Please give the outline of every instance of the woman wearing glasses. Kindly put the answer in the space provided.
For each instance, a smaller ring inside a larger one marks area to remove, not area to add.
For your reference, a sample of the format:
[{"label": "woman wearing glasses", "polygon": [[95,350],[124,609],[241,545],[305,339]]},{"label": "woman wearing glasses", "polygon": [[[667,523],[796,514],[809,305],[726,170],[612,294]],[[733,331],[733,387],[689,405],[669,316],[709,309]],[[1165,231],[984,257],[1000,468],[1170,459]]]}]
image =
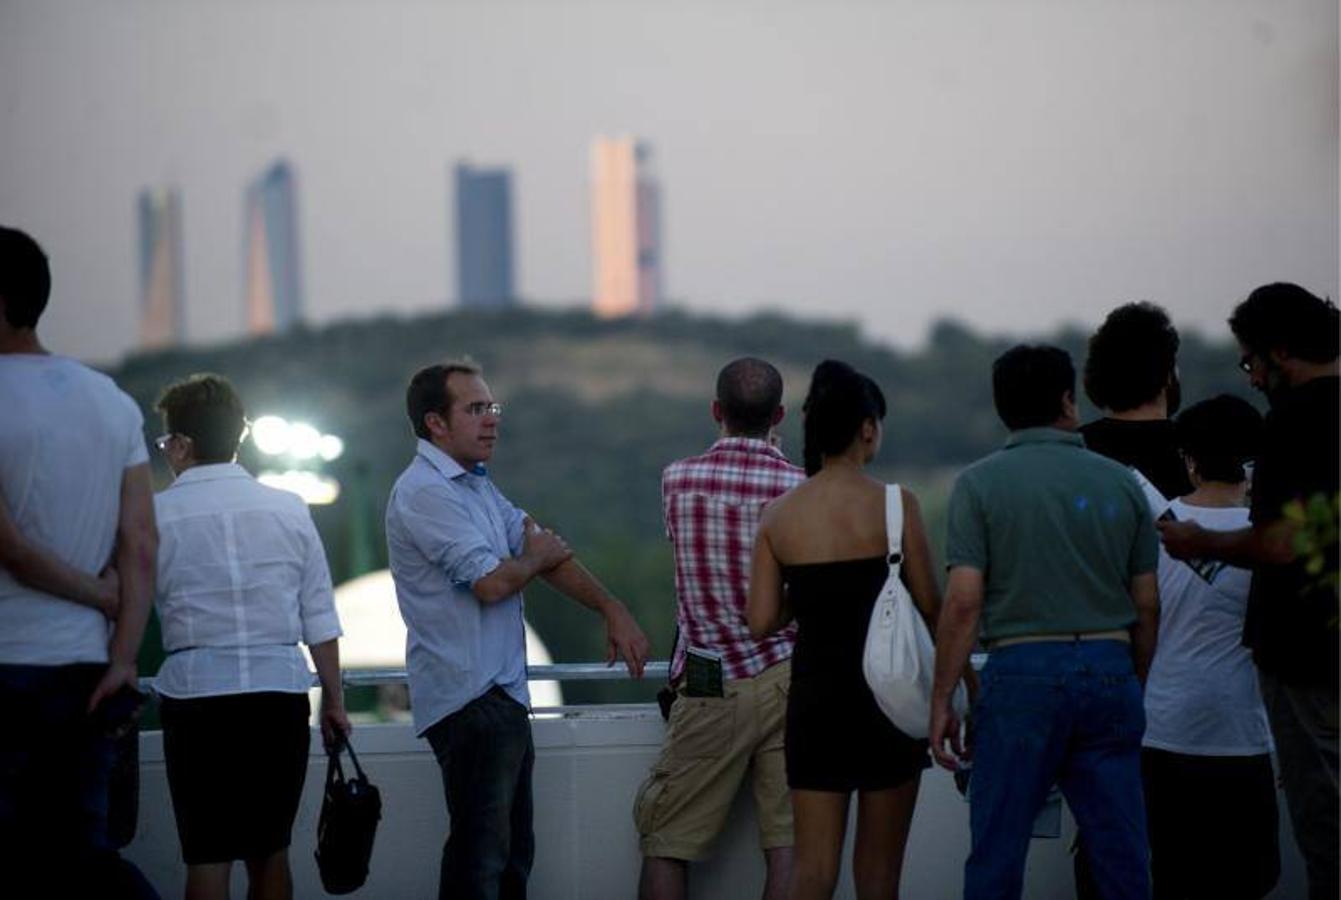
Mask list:
[{"label": "woman wearing glasses", "polygon": [[310,672],[297,643],[308,645],[322,687],[321,730],[328,745],[349,733],[340,680],[338,649],[339,626],[324,550],[305,504],[295,495],[264,486],[233,460],[246,426],[242,404],[228,380],[216,375],[197,375],[168,387],[158,402],[167,433],[155,441],[177,478],[155,501],[159,536],[157,603],[167,657],[158,674],[167,773],[187,872],[186,896],[192,900],[227,898],[232,861],[246,862],[252,898],[288,898],[293,895],[287,850],[307,767]]}]

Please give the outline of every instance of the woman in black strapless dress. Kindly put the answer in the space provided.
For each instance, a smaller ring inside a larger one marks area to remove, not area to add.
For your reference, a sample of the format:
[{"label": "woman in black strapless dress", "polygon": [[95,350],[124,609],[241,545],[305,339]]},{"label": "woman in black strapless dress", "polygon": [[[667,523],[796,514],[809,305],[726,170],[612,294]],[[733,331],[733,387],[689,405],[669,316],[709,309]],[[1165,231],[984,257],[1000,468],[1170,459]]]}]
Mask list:
[{"label": "woman in black strapless dress", "polygon": [[[865,637],[873,605],[888,575],[884,485],[863,472],[880,447],[885,401],[877,384],[845,364],[827,360],[816,369],[804,407],[807,481],[768,506],[762,518],[754,552],[748,616],[752,633],[769,633],[795,617],[799,626],[788,702],[785,751],[795,819],[795,857],[791,898],[831,898],[838,878],[851,792],[858,793],[857,831],[852,874],[859,900],[896,897],[904,852],[922,770],[929,767],[927,743],[899,732],[878,707],[861,671]],[[934,624],[940,600],[916,497],[904,490],[903,577],[918,608]]]}]

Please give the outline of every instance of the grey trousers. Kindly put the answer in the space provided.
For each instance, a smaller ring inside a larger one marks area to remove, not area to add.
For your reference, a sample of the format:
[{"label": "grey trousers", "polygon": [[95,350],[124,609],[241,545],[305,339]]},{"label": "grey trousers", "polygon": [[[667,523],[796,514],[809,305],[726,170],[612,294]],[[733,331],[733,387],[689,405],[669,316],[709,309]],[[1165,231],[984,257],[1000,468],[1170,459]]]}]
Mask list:
[{"label": "grey trousers", "polygon": [[1261,689],[1276,747],[1280,774],[1296,842],[1304,857],[1308,876],[1310,900],[1335,900],[1341,893],[1339,882],[1341,832],[1338,827],[1338,811],[1341,799],[1338,787],[1338,699],[1336,693],[1324,689],[1287,684],[1266,673],[1259,672]]}]

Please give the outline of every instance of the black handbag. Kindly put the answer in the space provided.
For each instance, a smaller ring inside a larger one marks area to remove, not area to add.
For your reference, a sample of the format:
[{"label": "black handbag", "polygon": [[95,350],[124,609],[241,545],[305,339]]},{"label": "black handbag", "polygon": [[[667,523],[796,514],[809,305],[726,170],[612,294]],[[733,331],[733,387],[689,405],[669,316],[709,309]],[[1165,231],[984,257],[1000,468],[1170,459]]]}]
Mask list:
[{"label": "black handbag", "polygon": [[140,784],[139,767],[140,714],[147,697],[137,689],[124,686],[114,694],[102,700],[94,714],[94,726],[112,745],[112,761],[108,783],[108,806],[107,835],[111,848],[118,849],[126,847],[134,839],[138,824]]},{"label": "black handbag", "polygon": [[[316,859],[323,886],[329,894],[347,894],[363,886],[367,878],[376,829],[381,813],[381,799],[379,789],[371,784],[361,767],[347,738],[328,750],[328,766],[323,802],[318,823]],[[354,777],[346,779],[340,760],[341,751],[348,751],[355,770]]]}]

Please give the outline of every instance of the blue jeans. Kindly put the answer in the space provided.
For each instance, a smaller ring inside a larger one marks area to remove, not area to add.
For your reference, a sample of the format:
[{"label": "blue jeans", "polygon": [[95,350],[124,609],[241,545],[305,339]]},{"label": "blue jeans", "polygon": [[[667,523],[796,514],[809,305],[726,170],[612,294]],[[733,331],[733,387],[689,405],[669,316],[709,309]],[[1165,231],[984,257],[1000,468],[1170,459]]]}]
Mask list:
[{"label": "blue jeans", "polygon": [[524,900],[534,854],[532,783],[534,752],[528,710],[496,686],[429,728],[426,734],[441,769],[451,828],[441,856],[439,900]]},{"label": "blue jeans", "polygon": [[135,867],[118,856],[108,837],[109,784],[115,746],[96,714],[86,713],[87,702],[106,668],[105,663],[46,666],[0,664],[0,709],[6,719],[0,729],[0,871],[6,896],[67,896],[111,898],[157,898],[157,894]]},{"label": "blue jeans", "polygon": [[1141,688],[1134,674],[1129,646],[1116,640],[1021,643],[992,652],[983,673],[981,693],[974,711],[974,763],[970,796],[972,848],[965,869],[965,900],[1020,897],[1032,823],[1052,783],[1058,784],[1086,840],[1100,894],[1106,900],[1147,900],[1150,894],[1149,856],[1141,774],[1140,743],[1145,724]]}]

